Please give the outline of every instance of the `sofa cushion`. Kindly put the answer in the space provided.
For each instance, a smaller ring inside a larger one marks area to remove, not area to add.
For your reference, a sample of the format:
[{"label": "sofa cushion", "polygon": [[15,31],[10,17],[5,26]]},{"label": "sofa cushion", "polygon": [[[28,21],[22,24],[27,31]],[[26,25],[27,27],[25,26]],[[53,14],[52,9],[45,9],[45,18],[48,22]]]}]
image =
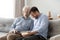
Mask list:
[{"label": "sofa cushion", "polygon": [[60,34],[60,20],[50,20],[49,23],[49,36],[53,36],[59,34]]},{"label": "sofa cushion", "polygon": [[11,27],[0,27],[0,32],[9,32],[10,28]]},{"label": "sofa cushion", "polygon": [[7,35],[8,34],[4,32],[0,32],[0,38]]}]

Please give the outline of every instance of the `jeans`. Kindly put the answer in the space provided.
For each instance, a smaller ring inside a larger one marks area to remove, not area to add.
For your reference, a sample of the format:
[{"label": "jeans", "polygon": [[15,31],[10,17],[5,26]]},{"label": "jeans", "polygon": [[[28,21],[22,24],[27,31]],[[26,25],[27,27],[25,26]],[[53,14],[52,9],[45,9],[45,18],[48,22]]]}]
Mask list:
[{"label": "jeans", "polygon": [[47,40],[43,37],[38,35],[33,35],[31,36],[23,38],[25,37],[19,37],[14,40]]}]

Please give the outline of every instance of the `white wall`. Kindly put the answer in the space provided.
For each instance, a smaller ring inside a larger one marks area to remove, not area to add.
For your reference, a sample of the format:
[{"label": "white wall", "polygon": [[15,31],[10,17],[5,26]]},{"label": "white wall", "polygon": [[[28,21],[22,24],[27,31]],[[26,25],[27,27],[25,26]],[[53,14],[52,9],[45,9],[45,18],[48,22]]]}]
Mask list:
[{"label": "white wall", "polygon": [[15,8],[15,0],[0,0],[0,17],[3,18],[14,18]]},{"label": "white wall", "polygon": [[47,15],[48,15],[48,12],[51,11],[52,16],[54,19],[57,18],[58,13],[60,16],[60,0],[28,0],[28,5],[32,7],[33,6],[39,7],[38,8],[40,11],[41,12]]}]

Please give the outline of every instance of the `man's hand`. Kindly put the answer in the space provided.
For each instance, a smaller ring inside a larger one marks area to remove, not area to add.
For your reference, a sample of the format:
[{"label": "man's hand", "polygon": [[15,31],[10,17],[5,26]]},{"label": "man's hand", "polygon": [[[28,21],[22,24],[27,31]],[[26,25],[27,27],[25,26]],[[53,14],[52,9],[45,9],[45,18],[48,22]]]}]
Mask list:
[{"label": "man's hand", "polygon": [[12,33],[20,35],[22,37],[21,33],[20,32],[13,29],[14,30],[12,30],[8,33]]},{"label": "man's hand", "polygon": [[27,31],[29,32],[24,32],[26,33],[22,34],[23,37],[27,37],[35,34],[38,32],[33,32]]},{"label": "man's hand", "polygon": [[9,31],[9,33],[15,33],[15,32],[14,28],[13,30]]},{"label": "man's hand", "polygon": [[19,34],[19,32],[14,29],[12,30],[8,33],[12,33]]},{"label": "man's hand", "polygon": [[24,37],[28,37],[29,36],[29,32],[22,32],[22,36]]}]

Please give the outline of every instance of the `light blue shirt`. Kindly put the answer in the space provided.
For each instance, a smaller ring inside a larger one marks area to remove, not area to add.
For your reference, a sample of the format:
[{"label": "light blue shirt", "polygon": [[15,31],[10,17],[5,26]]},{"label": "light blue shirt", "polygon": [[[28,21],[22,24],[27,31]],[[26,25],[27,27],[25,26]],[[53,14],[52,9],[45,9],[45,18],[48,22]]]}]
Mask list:
[{"label": "light blue shirt", "polygon": [[33,21],[30,17],[26,19],[23,17],[19,17],[21,18],[16,18],[16,19],[13,23],[10,30],[13,30],[14,29],[21,32],[22,31],[28,31],[32,30],[33,22]]},{"label": "light blue shirt", "polygon": [[48,29],[48,17],[45,15],[41,14],[38,18],[39,19],[35,19],[34,22],[34,26],[32,30],[32,32],[35,31],[39,32],[35,35],[40,35],[47,39],[47,35]]}]

